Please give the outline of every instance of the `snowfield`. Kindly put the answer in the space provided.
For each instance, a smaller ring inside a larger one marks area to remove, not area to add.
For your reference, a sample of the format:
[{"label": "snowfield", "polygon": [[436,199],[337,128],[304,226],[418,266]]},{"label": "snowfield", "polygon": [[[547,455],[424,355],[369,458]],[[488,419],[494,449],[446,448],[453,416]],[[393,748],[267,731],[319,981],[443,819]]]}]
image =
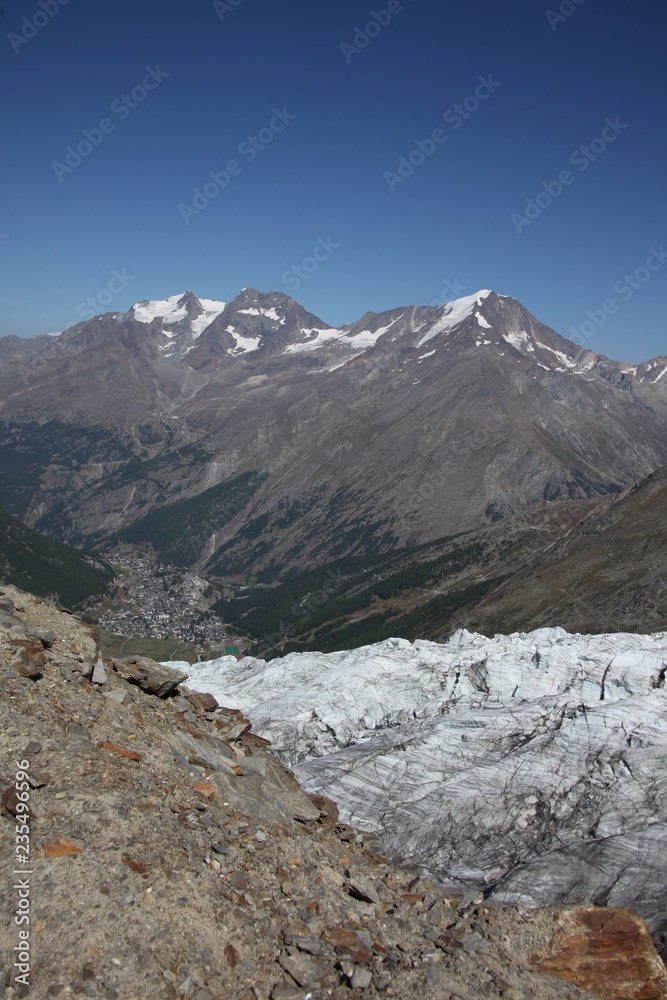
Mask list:
[{"label": "snowfield", "polygon": [[490,638],[460,630],[446,644],[396,639],[346,652],[294,654],[268,662],[228,657],[188,667],[191,687],[213,693],[223,705],[240,708],[252,721],[255,732],[269,739],[306,789],[333,797],[346,821],[381,834],[387,853],[395,860],[419,866],[451,888],[478,887],[500,901],[532,906],[583,902],[636,907],[654,932],[667,923],[667,635],[571,635],[558,628]]}]

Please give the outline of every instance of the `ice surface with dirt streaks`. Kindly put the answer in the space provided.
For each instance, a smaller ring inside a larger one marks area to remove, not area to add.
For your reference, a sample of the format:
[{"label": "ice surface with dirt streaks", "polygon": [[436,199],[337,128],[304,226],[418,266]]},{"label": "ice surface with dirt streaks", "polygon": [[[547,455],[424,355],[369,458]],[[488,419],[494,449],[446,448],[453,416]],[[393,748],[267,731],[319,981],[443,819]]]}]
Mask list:
[{"label": "ice surface with dirt streaks", "polygon": [[227,657],[190,667],[190,684],[247,713],[258,733],[270,739],[306,789],[335,798],[345,820],[382,835],[386,850],[394,859],[422,867],[451,887],[480,887],[502,901],[534,905],[583,902],[635,906],[655,931],[667,923],[667,691],[667,634],[571,635],[559,628],[490,638],[460,630],[445,644],[394,639],[347,652],[294,654],[268,662]]}]

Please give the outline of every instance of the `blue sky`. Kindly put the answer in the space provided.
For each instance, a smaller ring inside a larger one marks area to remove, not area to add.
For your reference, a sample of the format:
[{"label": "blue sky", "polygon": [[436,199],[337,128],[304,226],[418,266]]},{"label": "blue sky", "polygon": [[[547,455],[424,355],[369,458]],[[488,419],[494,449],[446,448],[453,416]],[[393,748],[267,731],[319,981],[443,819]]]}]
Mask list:
[{"label": "blue sky", "polygon": [[[189,288],[201,296],[229,300],[244,286],[286,291],[332,325],[351,322],[367,311],[447,299],[486,287],[518,297],[537,317],[571,339],[584,323],[582,341],[599,353],[632,362],[667,353],[665,314],[667,263],[659,255],[667,241],[664,49],[667,10],[653,0],[516,0],[511,4],[481,0],[452,4],[412,0],[344,0],[323,4],[307,0],[194,0],[189,5],[75,0],[2,0],[2,80],[5,150],[0,215],[1,334],[31,335],[60,329],[79,320],[82,303],[110,299],[105,309],[123,311],[135,300],[164,297]],[[292,271],[312,254],[320,239],[331,248],[313,273]]]}]

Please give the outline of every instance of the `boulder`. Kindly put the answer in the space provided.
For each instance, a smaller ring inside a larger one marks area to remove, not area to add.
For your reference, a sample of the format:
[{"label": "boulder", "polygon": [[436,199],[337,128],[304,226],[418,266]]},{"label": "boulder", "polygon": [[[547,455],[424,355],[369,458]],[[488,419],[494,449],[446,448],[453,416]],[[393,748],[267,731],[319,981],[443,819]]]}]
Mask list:
[{"label": "boulder", "polygon": [[538,957],[535,963],[541,972],[571,981],[602,1000],[663,1000],[667,995],[667,979],[664,966],[656,951],[645,923],[637,913],[628,908],[606,908],[580,907],[555,914],[556,928],[546,956]]},{"label": "boulder", "polygon": [[14,652],[9,661],[9,666],[17,673],[34,680],[38,680],[43,676],[44,668],[47,662],[47,658],[42,646],[28,640],[15,647]]},{"label": "boulder", "polygon": [[197,710],[204,712],[213,712],[219,707],[217,699],[213,695],[206,693],[193,692],[187,695],[191,705]]},{"label": "boulder", "polygon": [[136,685],[146,692],[161,698],[166,698],[182,683],[187,680],[188,674],[183,671],[172,668],[145,657],[133,657],[122,661],[113,659],[113,669],[128,682]]}]

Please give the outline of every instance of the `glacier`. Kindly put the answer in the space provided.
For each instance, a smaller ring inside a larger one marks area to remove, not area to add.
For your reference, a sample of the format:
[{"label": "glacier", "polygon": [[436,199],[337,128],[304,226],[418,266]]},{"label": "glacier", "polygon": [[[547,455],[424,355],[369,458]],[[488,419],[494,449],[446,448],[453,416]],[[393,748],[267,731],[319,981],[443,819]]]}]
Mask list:
[{"label": "glacier", "polygon": [[667,633],[576,635],[552,628],[491,638],[459,630],[445,643],[394,639],[349,651],[329,653],[295,653],[272,661],[227,657],[187,666],[191,685],[244,712],[258,734],[269,739],[307,792],[324,794],[337,801],[343,820],[379,835],[391,860],[419,869],[453,891],[480,890],[493,901],[533,906],[585,903],[635,907],[660,937],[667,927]]}]

